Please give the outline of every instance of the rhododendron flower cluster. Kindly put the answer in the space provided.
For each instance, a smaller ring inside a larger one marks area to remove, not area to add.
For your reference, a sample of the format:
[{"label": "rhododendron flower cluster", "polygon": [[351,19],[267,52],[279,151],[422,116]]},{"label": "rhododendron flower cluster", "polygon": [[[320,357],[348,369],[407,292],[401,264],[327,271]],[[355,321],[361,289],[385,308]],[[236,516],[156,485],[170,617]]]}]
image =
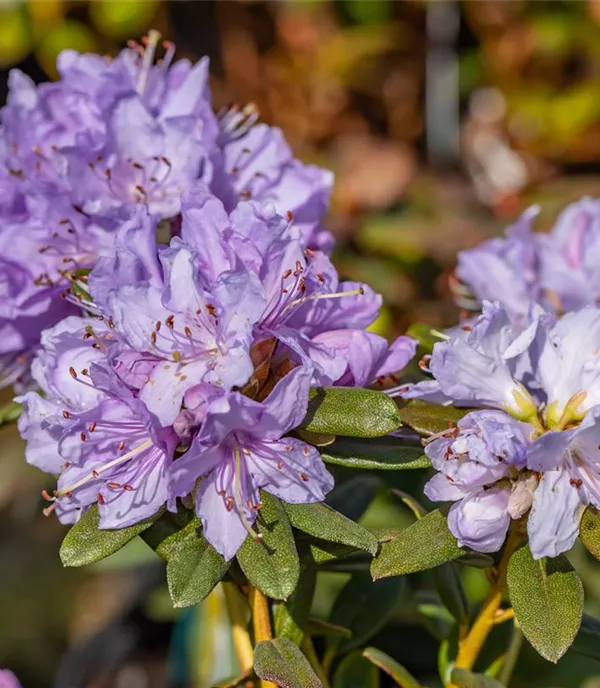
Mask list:
[{"label": "rhododendron flower cluster", "polygon": [[302,232],[268,205],[243,200],[231,214],[203,183],[197,182],[182,196],[180,234],[167,245],[156,244],[156,219],[141,208],[116,232],[113,254],[102,257],[69,298],[88,315],[68,317],[42,334],[42,348],[33,365],[32,374],[44,397],[33,391],[20,398],[25,406],[20,422],[30,462],[51,473],[60,474],[53,508],[63,522],[75,522],[89,505],[98,503],[102,528],[125,527],[152,515],[164,505],[176,511],[176,498],[192,495],[210,543],[230,559],[251,529],[260,505],[259,488],[293,502],[321,501],[334,484],[314,447],[288,436],[306,414],[310,386],[373,378],[390,367],[398,371],[413,356],[414,342],[403,337],[386,353],[383,339],[362,330],[377,317],[380,300],[367,286],[341,282],[327,255],[304,244]]},{"label": "rhododendron flower cluster", "polygon": [[[484,302],[483,311],[463,335],[436,344],[429,365],[439,395],[466,406],[490,409],[470,412],[455,427],[427,440],[426,451],[438,473],[427,484],[426,493],[431,500],[456,501],[449,514],[449,527],[460,543],[482,552],[496,552],[504,541],[511,519],[519,519],[528,514],[527,527],[531,551],[535,557],[554,556],[569,549],[577,536],[581,516],[588,503],[600,508],[600,310],[591,306],[565,315],[556,323],[554,315],[538,311],[524,333],[512,323],[503,307]],[[422,389],[430,396],[433,383],[425,383]],[[419,396],[420,384],[411,390],[411,396]]]},{"label": "rhododendron flower cluster", "polygon": [[458,304],[468,310],[477,309],[484,300],[502,303],[513,323],[524,327],[528,321],[532,306],[537,305],[558,315],[590,305],[596,305],[600,298],[600,275],[597,267],[600,254],[600,200],[585,198],[563,209],[550,233],[532,232],[532,225],[539,211],[537,207],[530,208],[506,231],[506,238],[494,238],[472,249],[460,252],[453,286]]},{"label": "rhododendron flower cluster", "polygon": [[230,212],[242,198],[271,202],[281,214],[291,212],[307,246],[330,249],[331,237],[321,226],[333,179],[328,171],[295,160],[280,131],[256,122],[253,108],[231,109],[216,115],[212,110],[206,58],[193,65],[186,59],[173,62],[174,46],[166,41],[162,58],[154,65],[159,36],[152,31],[142,46],[134,43],[113,59],[66,50],[59,55],[57,66],[60,78],[57,82],[37,86],[18,69],[10,73],[8,102],[0,114],[0,258],[2,273],[0,324],[0,385],[27,382],[27,371],[42,330],[78,310],[60,299],[71,274],[92,268],[99,257],[111,253],[117,229],[141,206],[173,233],[177,233],[181,194],[196,180],[203,180]]}]

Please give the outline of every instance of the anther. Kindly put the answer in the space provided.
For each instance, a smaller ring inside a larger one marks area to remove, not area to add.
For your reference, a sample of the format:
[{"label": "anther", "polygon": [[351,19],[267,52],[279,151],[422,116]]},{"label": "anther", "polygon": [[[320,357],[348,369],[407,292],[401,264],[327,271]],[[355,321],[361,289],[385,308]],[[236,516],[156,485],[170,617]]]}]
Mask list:
[{"label": "anther", "polygon": [[77,379],[77,374],[74,368],[72,367],[73,366],[69,367],[69,372],[71,376],[73,379]]},{"label": "anther", "polygon": [[56,497],[50,495],[46,489],[41,490],[41,497],[42,495],[43,499],[49,502],[54,502],[56,498]]}]

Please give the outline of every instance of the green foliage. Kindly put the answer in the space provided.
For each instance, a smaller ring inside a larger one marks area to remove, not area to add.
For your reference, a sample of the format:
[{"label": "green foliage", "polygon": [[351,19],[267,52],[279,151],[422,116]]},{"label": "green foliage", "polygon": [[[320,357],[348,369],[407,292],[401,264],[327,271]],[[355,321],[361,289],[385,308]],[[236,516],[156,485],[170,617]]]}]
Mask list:
[{"label": "green foliage", "polygon": [[332,636],[342,638],[352,638],[352,632],[350,629],[325,621],[321,619],[311,618],[308,625],[308,631],[311,636]]},{"label": "green foliage", "polygon": [[448,429],[452,426],[457,424],[460,419],[469,412],[469,409],[461,409],[421,402],[412,402],[398,409],[398,413],[401,423],[412,429],[420,435],[427,437],[438,433]]},{"label": "green foliage", "polygon": [[275,497],[265,492],[261,492],[261,499],[263,506],[254,525],[262,539],[257,542],[249,535],[237,553],[238,562],[249,581],[265,595],[274,599],[285,600],[293,593],[299,580],[300,564],[290,522],[280,501]]},{"label": "green foliage", "polygon": [[317,568],[311,556],[304,554],[301,558],[301,562],[299,582],[291,596],[285,601],[278,604],[274,615],[275,633],[277,637],[285,637],[299,645],[302,641],[308,625],[312,602],[315,590]]},{"label": "green foliage", "polygon": [[329,434],[363,438],[370,438],[383,436],[397,429],[400,424],[396,405],[392,399],[383,392],[357,388],[340,388],[320,388],[311,390],[310,399],[307,414],[301,426],[304,429],[317,434]]},{"label": "green foliage", "polygon": [[441,600],[444,605],[460,625],[464,625],[468,623],[469,619],[469,611],[467,598],[463,586],[459,568],[454,562],[447,562],[434,569],[433,574],[435,586]]},{"label": "green foliage", "polygon": [[396,610],[397,604],[406,591],[405,579],[395,578],[374,583],[366,573],[356,573],[344,586],[336,599],[329,619],[331,623],[350,629],[353,637],[341,641],[334,639],[329,639],[329,644],[337,646],[339,651],[347,651],[361,645],[374,635],[392,617]]},{"label": "green foliage", "polygon": [[503,685],[494,679],[481,674],[476,674],[464,669],[454,669],[451,675],[453,683],[460,686],[463,688],[503,688]]},{"label": "green foliage", "polygon": [[585,511],[581,519],[579,535],[582,542],[587,549],[595,558],[600,560],[600,513],[592,506],[588,506]]},{"label": "green foliage", "polygon": [[339,438],[322,453],[322,457],[325,462],[353,468],[371,470],[403,470],[425,468],[431,467],[431,462],[419,447],[409,446],[392,437],[383,437],[374,440]]},{"label": "green foliage", "polygon": [[402,688],[421,688],[419,682],[398,662],[383,652],[373,647],[369,647],[364,650],[363,655],[370,662],[387,674]]},{"label": "green foliage", "polygon": [[228,570],[230,564],[224,561],[223,557],[210,545],[197,528],[190,528],[185,535],[176,543],[172,543],[168,550],[167,581],[171,598],[175,607],[186,607],[201,603],[220,581]]},{"label": "green foliage", "polygon": [[129,527],[117,530],[102,530],[98,528],[100,519],[97,504],[84,513],[80,520],[71,528],[65,537],[60,549],[60,557],[64,566],[77,567],[91,564],[107,557],[120,549],[132,539],[149,528],[162,515],[162,509],[154,516]]},{"label": "green foliage", "polygon": [[321,682],[316,676],[309,663],[296,644],[286,638],[277,638],[273,640],[259,642],[255,647],[254,656],[254,669],[259,678],[274,682],[281,688],[323,688]]},{"label": "green foliage", "polygon": [[371,570],[374,580],[386,577],[403,575],[429,569],[458,558],[464,554],[464,550],[459,547],[456,540],[448,530],[446,513],[441,510],[435,510],[414,523],[400,533],[397,537],[382,543],[381,547],[371,566]]},{"label": "green foliage", "polygon": [[317,538],[331,542],[349,546],[353,548],[365,550],[374,555],[380,546],[377,538],[363,527],[326,505],[321,503],[302,505],[296,505],[286,503],[282,504],[293,527]]},{"label": "green foliage", "polygon": [[343,658],[335,672],[333,680],[333,688],[379,688],[380,684],[379,677],[379,672],[376,666],[365,659],[360,651],[356,651]]},{"label": "green foliage", "polygon": [[534,560],[528,545],[517,550],[511,557],[508,568],[507,577],[510,600],[523,633],[527,639],[540,654],[549,661],[556,662],[560,659],[573,642],[581,624],[583,609],[583,587],[581,581],[564,555],[549,559]]},{"label": "green foliage", "polygon": [[582,622],[579,631],[576,636],[572,646],[572,650],[577,653],[600,661],[600,621],[588,615],[583,615]]},{"label": "green foliage", "polygon": [[336,486],[332,492],[327,496],[327,503],[334,509],[353,521],[358,521],[365,512],[379,491],[382,485],[381,479],[374,475],[362,474],[354,477]]}]

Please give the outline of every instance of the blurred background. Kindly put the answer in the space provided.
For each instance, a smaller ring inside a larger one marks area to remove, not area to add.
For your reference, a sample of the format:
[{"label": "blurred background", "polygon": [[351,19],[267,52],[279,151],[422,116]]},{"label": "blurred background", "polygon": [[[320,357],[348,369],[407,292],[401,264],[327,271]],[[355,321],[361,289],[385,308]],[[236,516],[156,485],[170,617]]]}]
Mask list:
[{"label": "blurred background", "polygon": [[[264,121],[282,128],[299,158],[334,170],[337,180],[327,225],[339,239],[334,261],[345,277],[367,282],[384,295],[386,306],[376,328],[390,338],[420,320],[441,328],[457,322],[447,283],[457,252],[497,233],[531,203],[542,203],[540,226],[548,226],[561,205],[584,194],[596,195],[600,188],[600,8],[599,0],[471,0],[311,0],[213,0],[178,2],[123,0],[0,0],[0,105],[5,101],[8,71],[17,66],[37,81],[55,78],[55,55],[64,48],[112,54],[153,27],[177,44],[179,57],[210,56],[215,104],[256,102]],[[44,476],[26,466],[14,428],[0,427],[0,610],[0,666],[12,667],[27,688],[206,688],[235,671],[223,601],[217,591],[198,609],[174,611],[162,583],[165,573],[152,552],[140,541],[86,571],[63,570],[57,555],[64,528],[41,515],[40,489],[49,486]],[[437,635],[450,621],[430,595],[431,581],[424,575],[402,583],[420,591],[416,602],[400,591],[386,627],[370,642],[393,654],[431,688],[436,684]],[[600,664],[569,654],[557,669],[525,648],[511,687],[599,688]],[[366,525],[398,525],[411,519],[408,510],[392,498],[377,475],[364,482],[346,470],[337,476],[349,495],[364,502]],[[576,549],[571,557],[584,577],[590,612],[600,612],[600,566]],[[320,580],[313,614],[326,619],[347,574],[329,573]],[[468,594],[475,602],[485,593],[485,579],[474,569],[466,569]],[[424,476],[385,476],[408,491],[420,489]]]}]

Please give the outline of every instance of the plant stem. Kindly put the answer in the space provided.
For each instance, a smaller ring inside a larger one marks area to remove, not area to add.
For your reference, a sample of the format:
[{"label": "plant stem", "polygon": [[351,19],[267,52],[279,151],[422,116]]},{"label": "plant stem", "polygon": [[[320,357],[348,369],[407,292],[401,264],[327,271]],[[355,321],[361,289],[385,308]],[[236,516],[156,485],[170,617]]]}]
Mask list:
[{"label": "plant stem", "polygon": [[246,603],[238,589],[233,583],[227,582],[221,584],[224,593],[226,604],[232,627],[232,635],[234,647],[240,668],[242,673],[252,670],[253,665],[253,649],[247,628],[248,611]]},{"label": "plant stem", "polygon": [[331,688],[325,671],[320,663],[317,655],[310,635],[305,634],[301,646],[304,653],[315,673],[321,682],[324,688]]},{"label": "plant stem", "polygon": [[[455,667],[470,670],[473,666],[489,633],[499,620],[508,615],[507,611],[499,612],[506,585],[506,576],[509,559],[521,540],[521,536],[517,530],[513,530],[510,534],[498,568],[496,579],[489,591],[487,596],[483,603],[478,615],[465,639],[459,643],[459,649]],[[451,682],[447,688],[457,688]]]},{"label": "plant stem", "polygon": [[334,645],[332,645],[326,649],[323,659],[322,664],[323,669],[328,676],[330,672],[332,665],[337,653],[337,647]]},{"label": "plant stem", "polygon": [[498,679],[503,685],[508,686],[518,658],[521,649],[523,638],[523,634],[518,624],[515,620],[514,623],[513,631],[503,665],[498,677]]},{"label": "plant stem", "polygon": [[[268,601],[265,595],[253,586],[249,587],[249,601],[254,632],[255,644],[272,638],[270,613]],[[261,688],[277,688],[276,684],[266,680],[261,679],[260,684]]]}]

